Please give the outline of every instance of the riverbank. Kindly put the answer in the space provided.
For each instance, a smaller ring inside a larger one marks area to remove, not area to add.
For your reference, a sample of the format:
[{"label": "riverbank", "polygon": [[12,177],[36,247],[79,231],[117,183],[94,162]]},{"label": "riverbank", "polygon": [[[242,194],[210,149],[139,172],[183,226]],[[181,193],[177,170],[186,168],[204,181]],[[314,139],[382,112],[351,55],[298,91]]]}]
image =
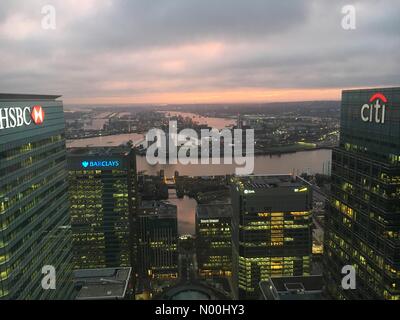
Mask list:
[{"label": "riverbank", "polygon": [[[275,150],[267,152],[261,155],[257,154],[254,158],[254,174],[294,174],[309,173],[311,174],[322,173],[326,174],[330,172],[330,166],[332,154],[330,148],[323,148],[319,147],[314,149],[306,148],[294,150],[286,149]],[[235,164],[225,164],[223,159],[221,159],[221,164],[211,165],[192,164],[186,165],[178,164],[158,165],[150,165],[147,161],[146,157],[137,155],[137,171],[150,175],[158,176],[162,170],[166,177],[174,177],[176,170],[182,176],[198,177],[207,176],[222,176],[234,174],[238,166]],[[194,234],[195,230],[195,215],[197,202],[187,196],[179,200],[176,194],[176,190],[170,190],[169,201],[178,207],[179,234]],[[131,140],[137,143],[143,139],[137,135],[129,134],[76,140],[77,141],[68,141],[68,147],[87,147],[116,146]]]},{"label": "riverbank", "polygon": [[118,134],[98,136],[87,138],[67,140],[66,145],[67,143],[67,148],[71,148],[94,147],[107,147],[120,146],[121,144],[125,144],[130,141],[132,141],[133,145],[137,145],[141,143],[144,139],[144,134],[134,133],[129,133],[125,134]]},{"label": "riverbank", "polygon": [[255,151],[255,155],[265,156],[272,155],[276,155],[291,154],[299,152],[315,151],[320,150],[333,150],[334,147],[330,147],[326,146],[322,147],[300,147],[288,148],[285,146],[281,147],[277,147],[276,150],[264,150],[266,151],[261,150],[257,150]]},{"label": "riverbank", "polygon": [[[330,151],[333,150],[333,147],[316,147],[310,148],[304,147],[294,148],[292,149],[285,146],[281,148],[279,147],[278,147],[274,150],[255,150],[254,155],[255,156],[276,156],[294,154],[300,152],[306,152],[322,150],[326,150]],[[138,152],[138,156],[145,157],[146,155],[146,149],[143,149]],[[199,159],[201,157],[201,153],[199,149],[198,155]],[[220,157],[221,157],[225,156],[224,155],[221,151]],[[210,151],[210,157],[212,157],[213,156]],[[168,156],[167,154],[167,158],[168,160]]]},{"label": "riverbank", "polygon": [[[126,144],[128,141],[132,141],[134,146],[138,146],[145,140],[145,135],[138,133],[128,133],[124,134],[114,134],[99,136],[87,137],[79,139],[67,140],[67,148],[96,147],[118,146],[122,144]],[[286,145],[272,147],[262,150],[256,148],[254,152],[254,156],[266,156],[290,154],[301,152],[323,150],[332,150],[334,147],[322,146],[316,146],[315,144],[299,143],[298,144]],[[145,149],[139,149],[139,155],[143,156],[147,154]],[[223,154],[219,155],[223,157]]]}]

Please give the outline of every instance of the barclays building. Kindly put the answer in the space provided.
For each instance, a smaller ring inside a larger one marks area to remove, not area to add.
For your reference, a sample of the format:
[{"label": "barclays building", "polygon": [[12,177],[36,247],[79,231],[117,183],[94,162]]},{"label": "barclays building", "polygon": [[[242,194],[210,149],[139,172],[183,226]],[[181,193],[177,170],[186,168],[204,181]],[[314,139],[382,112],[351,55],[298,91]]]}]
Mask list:
[{"label": "barclays building", "polygon": [[73,253],[74,269],[108,268],[135,265],[135,217],[138,200],[137,195],[136,170],[136,156],[134,150],[127,146],[120,147],[109,147],[75,148],[68,151],[68,164],[70,191],[71,216],[73,239]]}]

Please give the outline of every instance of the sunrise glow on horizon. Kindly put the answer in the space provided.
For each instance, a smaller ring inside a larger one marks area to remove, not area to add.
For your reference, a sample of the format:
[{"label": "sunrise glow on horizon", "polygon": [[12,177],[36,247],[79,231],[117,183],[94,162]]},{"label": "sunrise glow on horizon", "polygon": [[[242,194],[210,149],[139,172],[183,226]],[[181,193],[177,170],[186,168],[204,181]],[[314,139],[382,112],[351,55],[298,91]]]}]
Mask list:
[{"label": "sunrise glow on horizon", "polygon": [[178,93],[170,92],[155,94],[143,94],[131,96],[115,97],[111,96],[105,97],[100,97],[69,99],[65,99],[65,103],[74,104],[91,104],[95,105],[108,104],[119,104],[123,105],[130,104],[197,104],[201,103],[210,104],[214,103],[218,104],[229,103],[233,104],[236,103],[262,103],[285,102],[305,101],[340,100],[342,89],[335,89],[287,90],[272,90],[250,89],[245,89],[241,90],[233,90],[217,92],[198,92]]}]

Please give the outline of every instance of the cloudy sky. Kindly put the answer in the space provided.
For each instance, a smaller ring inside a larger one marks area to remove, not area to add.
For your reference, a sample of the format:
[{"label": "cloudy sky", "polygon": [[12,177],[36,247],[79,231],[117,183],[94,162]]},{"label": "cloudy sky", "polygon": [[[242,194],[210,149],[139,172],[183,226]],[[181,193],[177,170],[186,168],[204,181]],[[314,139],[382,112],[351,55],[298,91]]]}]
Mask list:
[{"label": "cloudy sky", "polygon": [[[339,99],[342,88],[400,85],[400,0],[333,1],[327,0],[92,0],[0,0],[0,92],[43,93],[63,94],[65,103],[177,103],[282,101],[332,99]],[[348,3],[356,7],[356,30],[347,31],[342,28],[342,7]],[[56,9],[56,30],[43,30],[42,25],[42,6],[51,4]]]}]

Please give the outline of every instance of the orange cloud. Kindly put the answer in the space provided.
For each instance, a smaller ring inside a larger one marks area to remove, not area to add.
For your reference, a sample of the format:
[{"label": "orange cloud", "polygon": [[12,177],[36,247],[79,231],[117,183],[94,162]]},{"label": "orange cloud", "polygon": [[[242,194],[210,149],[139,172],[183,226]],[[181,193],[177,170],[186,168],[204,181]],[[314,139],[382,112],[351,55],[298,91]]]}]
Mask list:
[{"label": "orange cloud", "polygon": [[208,103],[250,103],[273,102],[305,101],[320,100],[340,100],[342,88],[328,89],[260,89],[244,88],[236,90],[214,91],[182,92],[172,92],[156,93],[140,94],[129,96],[120,96],[89,98],[79,98],[65,99],[65,103],[76,104],[185,104]]}]

